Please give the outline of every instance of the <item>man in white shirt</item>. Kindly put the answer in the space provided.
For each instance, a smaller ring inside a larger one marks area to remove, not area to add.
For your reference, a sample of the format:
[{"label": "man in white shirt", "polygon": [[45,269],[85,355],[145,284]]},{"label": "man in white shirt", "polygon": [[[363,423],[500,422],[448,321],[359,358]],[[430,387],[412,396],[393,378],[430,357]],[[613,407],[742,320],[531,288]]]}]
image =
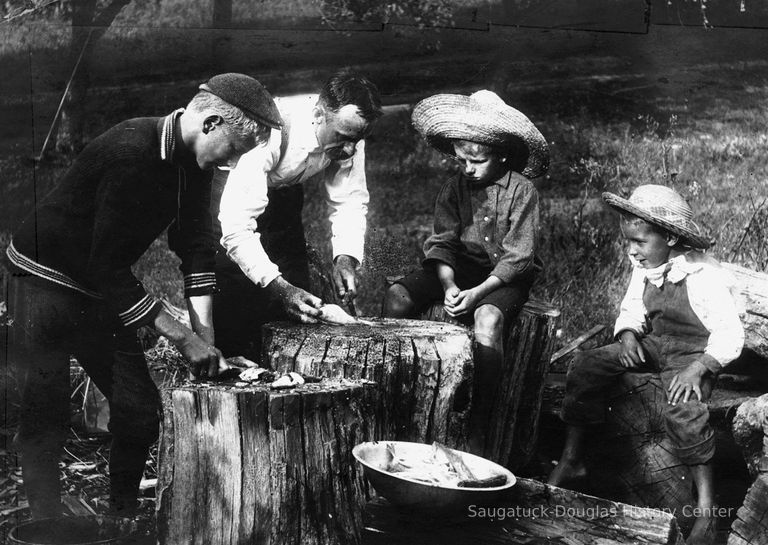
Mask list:
[{"label": "man in white shirt", "polygon": [[273,130],[268,144],[243,155],[224,183],[220,179],[213,192],[221,191],[220,206],[212,210],[220,222],[222,251],[217,260],[217,281],[220,291],[214,299],[217,343],[226,356],[242,355],[253,359],[259,357],[261,324],[271,320],[289,318],[307,323],[317,321],[321,299],[309,293],[309,272],[301,215],[303,200],[302,184],[317,175],[322,177],[326,189],[333,250],[333,282],[338,294],[347,302],[357,295],[357,269],[362,260],[368,199],[365,171],[365,138],[374,120],[382,114],[378,90],[369,80],[349,70],[343,70],[333,75],[326,83],[320,93],[279,98],[275,100],[285,124],[283,130]]}]

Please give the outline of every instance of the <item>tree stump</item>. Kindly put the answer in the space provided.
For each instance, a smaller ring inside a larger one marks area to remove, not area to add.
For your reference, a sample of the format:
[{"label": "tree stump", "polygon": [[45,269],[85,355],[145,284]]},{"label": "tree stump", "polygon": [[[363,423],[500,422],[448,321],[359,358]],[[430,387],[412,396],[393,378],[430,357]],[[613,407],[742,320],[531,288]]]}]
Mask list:
[{"label": "tree stump", "polygon": [[372,319],[372,325],[356,324],[341,326],[318,324],[305,325],[286,322],[274,322],[264,326],[263,362],[280,372],[296,371],[302,374],[331,378],[363,379],[374,382],[381,390],[375,414],[382,424],[378,429],[382,434],[374,438],[430,443],[436,440],[458,449],[465,449],[467,438],[467,421],[471,392],[472,345],[469,332],[463,327],[433,322],[408,320]]},{"label": "tree stump", "polygon": [[359,544],[362,511],[366,498],[362,474],[351,454],[352,446],[380,435],[373,415],[378,395],[372,386],[320,382],[281,393],[260,385],[241,387],[211,383],[192,384],[164,390],[164,420],[160,444],[158,482],[158,536],[160,543],[214,545],[251,544],[267,545]]},{"label": "tree stump", "polygon": [[751,475],[756,478],[746,495],[744,502],[737,512],[737,516],[732,525],[727,545],[768,545],[768,394],[756,398],[751,399],[741,404],[733,421],[733,435],[737,444],[741,447]]},{"label": "tree stump", "polygon": [[[487,441],[483,456],[514,471],[528,463],[534,454],[537,442],[545,378],[547,374],[560,312],[547,304],[536,301],[527,301],[516,321],[509,330],[505,342],[504,359],[496,406],[488,425]],[[426,319],[457,323],[454,319],[447,315],[442,304],[434,304],[421,316]]]},{"label": "tree stump", "polygon": [[696,505],[693,495],[693,484],[687,466],[681,464],[666,445],[662,411],[666,404],[666,398],[659,375],[650,373],[626,373],[608,393],[607,419],[605,424],[593,430],[586,456],[590,478],[589,493],[635,505],[664,509],[677,514],[682,526],[692,522],[683,518],[684,506]]}]

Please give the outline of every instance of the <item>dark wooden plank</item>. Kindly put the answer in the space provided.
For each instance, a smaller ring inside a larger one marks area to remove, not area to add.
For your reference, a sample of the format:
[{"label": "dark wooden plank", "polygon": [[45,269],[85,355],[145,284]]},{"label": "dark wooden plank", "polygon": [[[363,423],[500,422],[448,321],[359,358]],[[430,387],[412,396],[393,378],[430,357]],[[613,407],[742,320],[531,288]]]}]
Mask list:
[{"label": "dark wooden plank", "polygon": [[466,510],[441,516],[427,512],[402,511],[391,505],[384,498],[376,498],[367,504],[363,544],[401,544],[412,543],[435,544],[530,544],[541,543],[577,545],[598,543],[607,544],[681,544],[682,538],[674,516],[663,511],[633,506],[546,485],[530,479],[519,479],[508,495],[496,504],[487,506],[469,505]]}]

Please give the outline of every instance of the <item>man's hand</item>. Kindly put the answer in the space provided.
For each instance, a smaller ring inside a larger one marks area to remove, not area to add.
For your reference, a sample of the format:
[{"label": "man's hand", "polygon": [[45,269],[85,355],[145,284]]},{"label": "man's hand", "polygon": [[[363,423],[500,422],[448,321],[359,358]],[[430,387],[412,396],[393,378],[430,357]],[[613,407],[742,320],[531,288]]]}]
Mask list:
[{"label": "man's hand", "polygon": [[292,285],[280,276],[269,283],[265,289],[269,290],[281,300],[285,311],[289,316],[297,321],[304,323],[317,323],[321,313],[322,300],[308,292],[298,287]]},{"label": "man's hand", "polygon": [[347,305],[357,296],[356,283],[358,261],[353,257],[344,254],[336,256],[333,266],[333,282],[338,295],[342,300],[343,304]]},{"label": "man's hand", "polygon": [[482,296],[476,288],[472,288],[472,289],[460,291],[455,298],[455,304],[451,307],[446,307],[446,312],[453,317],[458,317],[474,310]]},{"label": "man's hand", "polygon": [[215,377],[221,368],[226,368],[226,363],[221,352],[188,328],[177,321],[166,310],[161,310],[156,317],[154,322],[155,328],[159,333],[169,339],[172,344],[178,348],[182,355],[189,363],[191,372],[198,377]]},{"label": "man's hand", "polygon": [[210,345],[194,333],[193,333],[175,345],[184,357],[189,363],[192,374],[199,378],[211,378],[217,376],[219,372],[225,370],[229,367],[221,352],[215,347]]},{"label": "man's hand", "polygon": [[707,367],[697,359],[682,371],[673,377],[668,388],[668,403],[675,406],[682,398],[683,403],[688,402],[693,392],[699,401],[703,401],[703,396],[701,390],[702,379],[708,371]]},{"label": "man's hand", "polygon": [[639,366],[641,362],[644,363],[645,359],[644,352],[634,332],[629,330],[625,330],[620,334],[621,350],[619,358],[622,365],[628,368],[635,368]]}]

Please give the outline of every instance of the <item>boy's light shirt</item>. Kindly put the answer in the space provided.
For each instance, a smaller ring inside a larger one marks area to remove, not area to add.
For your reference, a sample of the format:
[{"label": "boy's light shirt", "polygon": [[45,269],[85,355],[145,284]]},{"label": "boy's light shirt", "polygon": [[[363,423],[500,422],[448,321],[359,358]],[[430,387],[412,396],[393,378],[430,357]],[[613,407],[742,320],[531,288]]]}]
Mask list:
[{"label": "boy's light shirt", "polygon": [[624,330],[632,330],[639,336],[646,334],[646,309],[643,302],[643,294],[646,280],[660,287],[664,280],[663,272],[666,267],[670,267],[666,279],[676,284],[686,278],[687,293],[691,308],[710,334],[704,353],[710,355],[723,367],[738,357],[741,352],[744,341],[744,331],[739,316],[739,310],[730,289],[735,285],[735,281],[730,273],[708,262],[699,262],[684,255],[679,255],[656,269],[643,269],[630,255],[630,260],[634,265],[629,285],[621,303],[620,312],[614,328],[614,337]]},{"label": "boy's light shirt", "polygon": [[281,274],[279,269],[269,258],[263,248],[257,228],[257,220],[264,212],[268,203],[267,188],[278,188],[303,183],[316,174],[324,172],[332,240],[333,256],[350,255],[362,263],[366,223],[367,205],[369,201],[365,172],[365,146],[362,140],[357,143],[353,157],[337,163],[338,170],[319,146],[313,123],[313,110],[319,95],[301,95],[274,99],[289,128],[290,136],[284,155],[280,159],[281,130],[273,129],[268,143],[254,149],[243,155],[235,168],[230,171],[221,199],[219,214],[222,230],[221,243],[228,255],[253,282],[264,287]]}]

